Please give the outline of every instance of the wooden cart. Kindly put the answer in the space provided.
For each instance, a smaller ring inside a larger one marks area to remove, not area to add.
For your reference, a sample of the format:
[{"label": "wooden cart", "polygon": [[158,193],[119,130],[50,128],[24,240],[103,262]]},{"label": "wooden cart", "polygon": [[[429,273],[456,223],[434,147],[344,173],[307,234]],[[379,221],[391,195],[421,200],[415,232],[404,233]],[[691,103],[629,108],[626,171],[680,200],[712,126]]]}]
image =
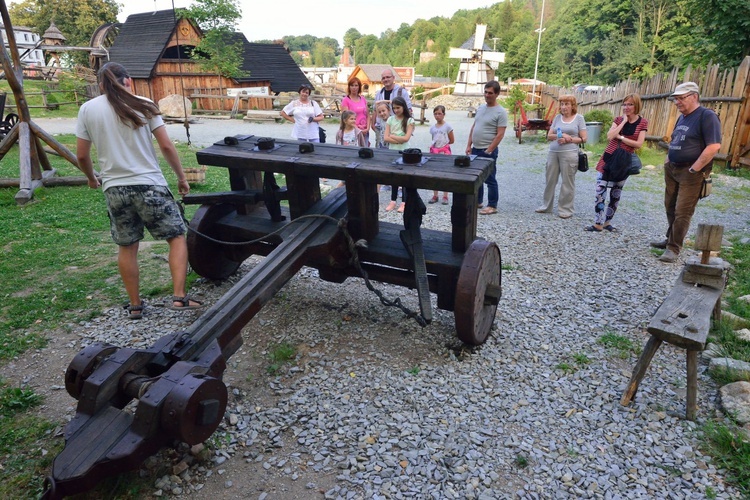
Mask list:
[{"label": "wooden cart", "polygon": [[522,142],[522,133],[527,130],[542,130],[547,132],[551,126],[552,118],[554,114],[554,109],[551,105],[543,119],[531,119],[527,117],[523,104],[518,100],[514,109],[514,115],[516,118],[514,126],[514,130],[519,143],[520,145]]},{"label": "wooden cart", "polygon": [[[65,374],[65,389],[78,403],[75,416],[65,428],[66,447],[54,460],[43,498],[60,498],[92,488],[101,478],[130,470],[161,448],[180,441],[192,445],[205,441],[220,426],[229,396],[222,378],[228,360],[242,344],[241,330],[302,266],[315,267],[322,279],[340,283],[352,275],[417,289],[420,313],[410,312],[423,326],[432,320],[430,293],[437,293],[437,307],[454,311],[458,337],[473,345],[484,343],[491,329],[501,293],[501,257],[497,244],[476,238],[478,189],[491,169],[492,159],[463,157],[465,166],[453,165],[457,157],[438,155],[423,159],[417,164],[405,164],[397,152],[376,149],[373,157],[360,158],[357,148],[319,144],[313,145],[277,139],[270,149],[260,149],[258,137],[231,137],[198,153],[199,163],[228,168],[231,192],[188,195],[185,202],[201,204],[190,224],[188,239],[191,267],[206,278],[227,278],[252,253],[267,256],[184,331],[163,336],[148,349],[129,349],[106,344],[87,345],[71,362]],[[416,189],[452,191],[451,233],[421,228],[426,209]],[[403,226],[379,220],[378,184],[401,185],[407,194]],[[345,180],[346,186],[321,197],[319,177]],[[287,186],[280,189],[273,174],[285,174]],[[135,412],[127,408],[136,399]]]},{"label": "wooden cart", "polygon": [[[373,158],[360,158],[356,148],[316,143],[312,153],[299,153],[299,142],[276,139],[273,150],[260,150],[256,145],[257,137],[249,137],[233,145],[218,143],[198,153],[198,163],[228,168],[232,192],[187,196],[185,202],[202,204],[193,219],[188,239],[190,264],[199,275],[215,279],[225,278],[236,270],[244,259],[253,254],[267,255],[282,241],[278,236],[261,243],[227,246],[212,240],[247,241],[257,239],[280,229],[290,221],[315,212],[312,207],[321,201],[319,178],[345,180],[346,190],[341,195],[336,217],[346,217],[348,232],[354,240],[366,239],[367,247],[358,249],[358,261],[371,279],[417,289],[423,318],[431,320],[429,292],[437,293],[437,308],[454,312],[457,334],[462,341],[475,346],[485,341],[493,323],[500,292],[500,253],[496,244],[476,238],[478,188],[487,177],[492,160],[474,158],[468,167],[455,167],[455,156],[432,155],[415,164],[405,164],[398,152],[377,149]],[[425,207],[416,189],[448,191],[453,193],[450,233],[421,228]],[[361,275],[360,270],[348,262],[347,250],[336,243],[329,248],[339,257],[310,255],[302,264],[318,269],[322,279],[341,283],[348,277]],[[379,220],[378,184],[402,186],[406,193],[406,207],[403,226]],[[273,173],[286,175],[286,190],[275,186]],[[288,208],[282,207],[281,200],[288,201]]]}]

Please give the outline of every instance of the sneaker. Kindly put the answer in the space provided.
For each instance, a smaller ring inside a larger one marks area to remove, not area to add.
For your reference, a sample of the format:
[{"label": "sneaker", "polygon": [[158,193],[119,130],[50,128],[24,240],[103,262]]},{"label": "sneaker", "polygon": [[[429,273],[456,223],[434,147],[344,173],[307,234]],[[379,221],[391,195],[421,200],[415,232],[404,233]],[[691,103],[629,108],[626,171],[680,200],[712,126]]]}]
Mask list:
[{"label": "sneaker", "polygon": [[547,209],[546,207],[540,207],[534,210],[536,211],[534,212],[539,213],[549,213],[552,211]]},{"label": "sneaker", "polygon": [[674,263],[677,259],[678,255],[676,253],[669,249],[668,249],[659,257],[658,261],[659,259],[661,262],[670,263]]},{"label": "sneaker", "polygon": [[381,192],[385,192],[390,191],[391,187],[388,185],[381,185],[380,190]]},{"label": "sneaker", "polygon": [[652,241],[649,243],[650,247],[660,249],[666,249],[667,245],[667,241],[666,239],[664,240],[660,240]]}]

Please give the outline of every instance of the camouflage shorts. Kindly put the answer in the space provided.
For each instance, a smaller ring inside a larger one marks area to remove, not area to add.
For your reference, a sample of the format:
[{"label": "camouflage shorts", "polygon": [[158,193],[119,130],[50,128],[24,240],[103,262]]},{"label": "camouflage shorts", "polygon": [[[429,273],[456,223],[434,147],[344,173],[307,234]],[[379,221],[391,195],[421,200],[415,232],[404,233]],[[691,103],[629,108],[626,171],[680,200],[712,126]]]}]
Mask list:
[{"label": "camouflage shorts", "polygon": [[136,186],[119,186],[108,188],[104,193],[106,199],[110,221],[111,234],[115,243],[121,246],[127,246],[142,240],[144,236],[144,226],[154,238],[160,240],[169,239],[184,234],[187,229],[179,206],[166,186],[134,185]]}]

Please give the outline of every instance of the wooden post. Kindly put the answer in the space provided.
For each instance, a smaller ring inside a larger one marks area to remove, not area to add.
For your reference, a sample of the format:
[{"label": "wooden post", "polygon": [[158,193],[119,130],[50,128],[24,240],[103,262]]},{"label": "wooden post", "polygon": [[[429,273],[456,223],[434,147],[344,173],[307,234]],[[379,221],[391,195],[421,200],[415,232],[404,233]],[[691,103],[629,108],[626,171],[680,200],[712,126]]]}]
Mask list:
[{"label": "wooden post", "polygon": [[634,369],[629,383],[621,399],[621,405],[626,406],[631,402],[637,391],[639,385],[645,375],[647,369],[654,355],[663,342],[655,336],[651,335]]},{"label": "wooden post", "polygon": [[709,264],[710,252],[715,251],[717,252],[721,250],[721,245],[724,227],[721,225],[717,225],[699,224],[698,227],[694,248],[698,250],[702,251],[701,258],[701,264]]},{"label": "wooden post", "polygon": [[687,376],[686,412],[686,419],[693,421],[695,418],[697,403],[697,379],[698,351],[692,350],[687,350],[686,358]]}]

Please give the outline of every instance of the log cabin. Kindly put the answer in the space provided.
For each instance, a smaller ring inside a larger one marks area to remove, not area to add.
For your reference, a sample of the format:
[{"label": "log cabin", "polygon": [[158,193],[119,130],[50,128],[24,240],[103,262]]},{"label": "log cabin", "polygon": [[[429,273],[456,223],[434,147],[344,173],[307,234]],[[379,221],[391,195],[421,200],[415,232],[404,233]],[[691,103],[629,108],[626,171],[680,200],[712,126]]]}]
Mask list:
[{"label": "log cabin", "polygon": [[272,99],[263,96],[277,95],[281,92],[296,92],[303,83],[310,83],[282,44],[250,43],[242,33],[233,33],[227,42],[231,44],[238,43],[243,47],[241,68],[247,75],[236,78],[229,78],[203,71],[196,62],[190,59],[189,53],[201,41],[202,31],[194,21],[174,14],[172,10],[157,11],[130,15],[120,28],[119,33],[109,51],[109,60],[123,64],[133,79],[133,91],[156,102],[171,94],[183,95],[193,101],[196,109],[213,110],[231,110],[236,104],[234,98],[226,96],[236,94],[238,90],[245,90],[248,97],[241,100],[240,111],[247,109],[272,109]]}]

